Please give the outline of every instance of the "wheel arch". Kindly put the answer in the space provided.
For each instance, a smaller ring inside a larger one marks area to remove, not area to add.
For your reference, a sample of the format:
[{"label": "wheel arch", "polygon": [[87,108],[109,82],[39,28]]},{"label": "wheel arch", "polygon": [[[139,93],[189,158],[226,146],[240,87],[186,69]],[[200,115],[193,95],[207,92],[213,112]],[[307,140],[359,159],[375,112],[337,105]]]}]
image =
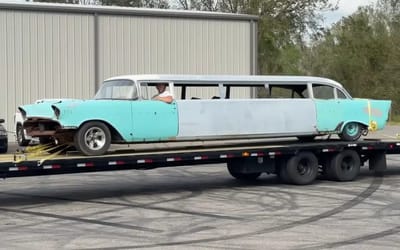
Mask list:
[{"label": "wheel arch", "polygon": [[355,123],[360,124],[366,129],[368,129],[369,124],[365,122],[358,120],[348,120],[341,122],[338,127],[339,127],[339,131],[337,132],[342,133],[345,126],[350,123]]},{"label": "wheel arch", "polygon": [[122,136],[120,132],[110,123],[104,120],[100,119],[95,119],[91,120],[87,120],[81,123],[77,129],[78,130],[83,126],[88,123],[91,122],[100,122],[106,125],[108,128],[110,132],[111,136],[111,140],[112,142],[119,141],[126,141]]}]

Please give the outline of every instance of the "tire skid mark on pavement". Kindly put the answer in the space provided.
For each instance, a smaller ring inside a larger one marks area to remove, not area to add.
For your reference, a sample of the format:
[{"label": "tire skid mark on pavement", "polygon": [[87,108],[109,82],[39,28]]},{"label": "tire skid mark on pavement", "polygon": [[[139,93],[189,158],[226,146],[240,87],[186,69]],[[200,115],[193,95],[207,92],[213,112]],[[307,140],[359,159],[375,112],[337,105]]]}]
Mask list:
[{"label": "tire skid mark on pavement", "polygon": [[342,241],[323,244],[311,246],[312,247],[304,247],[302,248],[296,247],[297,250],[316,250],[330,248],[334,248],[341,247],[349,245],[357,244],[363,242],[381,238],[392,235],[396,235],[396,234],[400,233],[400,226],[396,226],[396,227],[390,229],[375,233],[366,235],[359,237]]},{"label": "tire skid mark on pavement", "polygon": [[[41,224],[44,224],[44,222],[39,222],[39,223],[36,221],[28,224],[18,225],[13,225],[12,223],[0,224],[0,232],[4,232],[8,231],[8,232],[19,229],[24,229],[26,230],[28,228],[37,226]],[[45,222],[48,224],[50,224],[55,223],[60,220],[56,219],[52,219],[54,220],[49,220]],[[2,245],[3,244],[4,241],[2,241]],[[8,248],[3,248],[6,249]],[[0,246],[2,247],[4,246]]]},{"label": "tire skid mark on pavement", "polygon": [[[139,208],[158,211],[164,212],[177,213],[197,216],[204,217],[208,217],[216,219],[220,219],[235,220],[240,221],[245,219],[240,217],[221,215],[192,211],[187,211],[179,209],[173,208],[168,208],[156,206],[145,204],[144,205],[130,204],[118,202],[94,201],[90,201],[77,199],[65,198],[49,196],[33,195],[17,193],[9,192],[0,192],[0,194],[10,195],[15,196],[29,197],[56,200],[75,202],[106,205],[119,206],[131,208]],[[193,195],[194,191],[193,193],[176,198],[168,199],[161,202],[156,203],[166,203],[172,201],[177,201],[195,197],[201,194],[200,193]]]},{"label": "tire skid mark on pavement", "polygon": [[[284,208],[284,209],[293,210],[299,208],[295,201],[294,196],[291,192],[285,191],[280,189],[280,190],[267,190],[261,194],[259,190],[258,192],[257,199],[251,199],[245,198],[245,200],[241,200],[237,197],[244,193],[249,194],[249,192],[243,192],[240,190],[235,190],[237,191],[226,195],[226,200],[241,201],[245,202],[247,206],[248,205],[253,205],[262,208],[261,212],[260,210],[256,211],[248,212],[243,210],[240,217],[245,217],[248,222],[248,218],[256,216],[265,214],[265,211],[278,211]],[[271,204],[270,201],[264,201],[263,198],[268,197],[274,199],[280,203],[278,204]],[[255,195],[252,192],[251,195]]]},{"label": "tire skid mark on pavement", "polygon": [[179,196],[179,197],[162,200],[152,201],[154,202],[148,202],[145,204],[137,205],[139,204],[132,203],[132,201],[128,199],[121,199],[129,205],[140,206],[143,208],[147,208],[151,209],[153,205],[162,204],[183,200],[184,200],[197,197],[201,195],[203,193],[199,191],[195,191],[187,190],[191,192],[190,193],[186,195]]},{"label": "tire skid mark on pavement", "polygon": [[203,244],[197,244],[196,247],[203,249],[209,249],[218,250],[216,249],[223,250],[246,250],[253,249],[248,247],[242,246],[229,246],[213,245],[207,244],[209,245]]},{"label": "tire skid mark on pavement", "polygon": [[104,221],[91,219],[81,218],[71,216],[67,216],[48,213],[31,211],[14,209],[4,208],[0,208],[0,211],[20,214],[31,215],[41,217],[52,218],[70,221],[74,221],[82,223],[91,224],[121,228],[126,229],[142,231],[146,232],[159,233],[163,232],[162,230],[137,226],[129,225],[120,223],[106,222]]},{"label": "tire skid mark on pavement", "polygon": [[258,230],[241,234],[236,234],[219,237],[213,237],[200,239],[188,240],[165,242],[137,245],[133,245],[117,247],[93,248],[83,248],[87,250],[93,249],[102,250],[119,250],[137,248],[147,248],[167,246],[174,246],[195,244],[220,241],[236,239],[257,235],[265,234],[285,230],[315,222],[319,220],[327,218],[347,210],[361,203],[379,189],[379,188],[383,182],[383,177],[375,177],[367,188],[357,196],[341,205],[325,212],[303,219],[299,220],[289,223],[268,228]]}]

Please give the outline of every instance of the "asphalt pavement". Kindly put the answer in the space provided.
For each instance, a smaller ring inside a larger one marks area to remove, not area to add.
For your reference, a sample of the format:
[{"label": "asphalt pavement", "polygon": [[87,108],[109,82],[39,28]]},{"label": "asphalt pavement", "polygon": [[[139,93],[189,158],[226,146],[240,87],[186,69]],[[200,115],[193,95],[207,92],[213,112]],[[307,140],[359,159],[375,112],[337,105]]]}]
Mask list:
[{"label": "asphalt pavement", "polygon": [[[0,249],[104,249],[108,250],[129,249],[289,249],[303,250],[324,249],[399,249],[400,243],[400,155],[388,156],[388,169],[383,177],[375,176],[365,167],[354,182],[337,182],[318,180],[313,185],[301,186],[281,184],[274,175],[262,175],[258,181],[240,182],[230,176],[224,164],[190,166],[144,170],[137,170],[13,178],[0,180]],[[397,133],[397,127],[390,128],[374,136],[389,138]]]}]

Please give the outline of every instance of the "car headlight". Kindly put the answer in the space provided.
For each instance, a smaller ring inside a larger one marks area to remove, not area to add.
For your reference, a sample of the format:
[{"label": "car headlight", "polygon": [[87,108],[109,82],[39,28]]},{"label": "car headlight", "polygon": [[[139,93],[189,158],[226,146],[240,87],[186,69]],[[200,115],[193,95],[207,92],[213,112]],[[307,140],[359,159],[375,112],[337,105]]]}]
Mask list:
[{"label": "car headlight", "polygon": [[51,106],[57,119],[59,119],[60,115],[60,109],[53,105]]},{"label": "car headlight", "polygon": [[24,121],[26,118],[26,111],[20,107],[18,108],[20,112],[23,119]]}]

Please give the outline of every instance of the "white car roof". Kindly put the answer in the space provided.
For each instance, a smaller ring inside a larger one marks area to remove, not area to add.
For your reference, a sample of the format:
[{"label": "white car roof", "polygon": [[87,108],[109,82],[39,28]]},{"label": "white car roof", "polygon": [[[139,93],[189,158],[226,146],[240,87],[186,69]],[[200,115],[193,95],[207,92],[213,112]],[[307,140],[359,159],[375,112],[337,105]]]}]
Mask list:
[{"label": "white car roof", "polygon": [[112,77],[105,80],[106,81],[122,79],[126,79],[134,81],[144,81],[155,82],[159,81],[190,84],[198,84],[206,82],[219,83],[240,84],[251,82],[260,84],[285,83],[291,84],[311,82],[316,83],[321,83],[330,85],[335,86],[339,88],[344,88],[341,84],[333,80],[327,78],[310,76],[295,76],[273,75],[185,75],[163,74],[160,75],[156,74],[143,74],[141,75],[124,75]]}]

